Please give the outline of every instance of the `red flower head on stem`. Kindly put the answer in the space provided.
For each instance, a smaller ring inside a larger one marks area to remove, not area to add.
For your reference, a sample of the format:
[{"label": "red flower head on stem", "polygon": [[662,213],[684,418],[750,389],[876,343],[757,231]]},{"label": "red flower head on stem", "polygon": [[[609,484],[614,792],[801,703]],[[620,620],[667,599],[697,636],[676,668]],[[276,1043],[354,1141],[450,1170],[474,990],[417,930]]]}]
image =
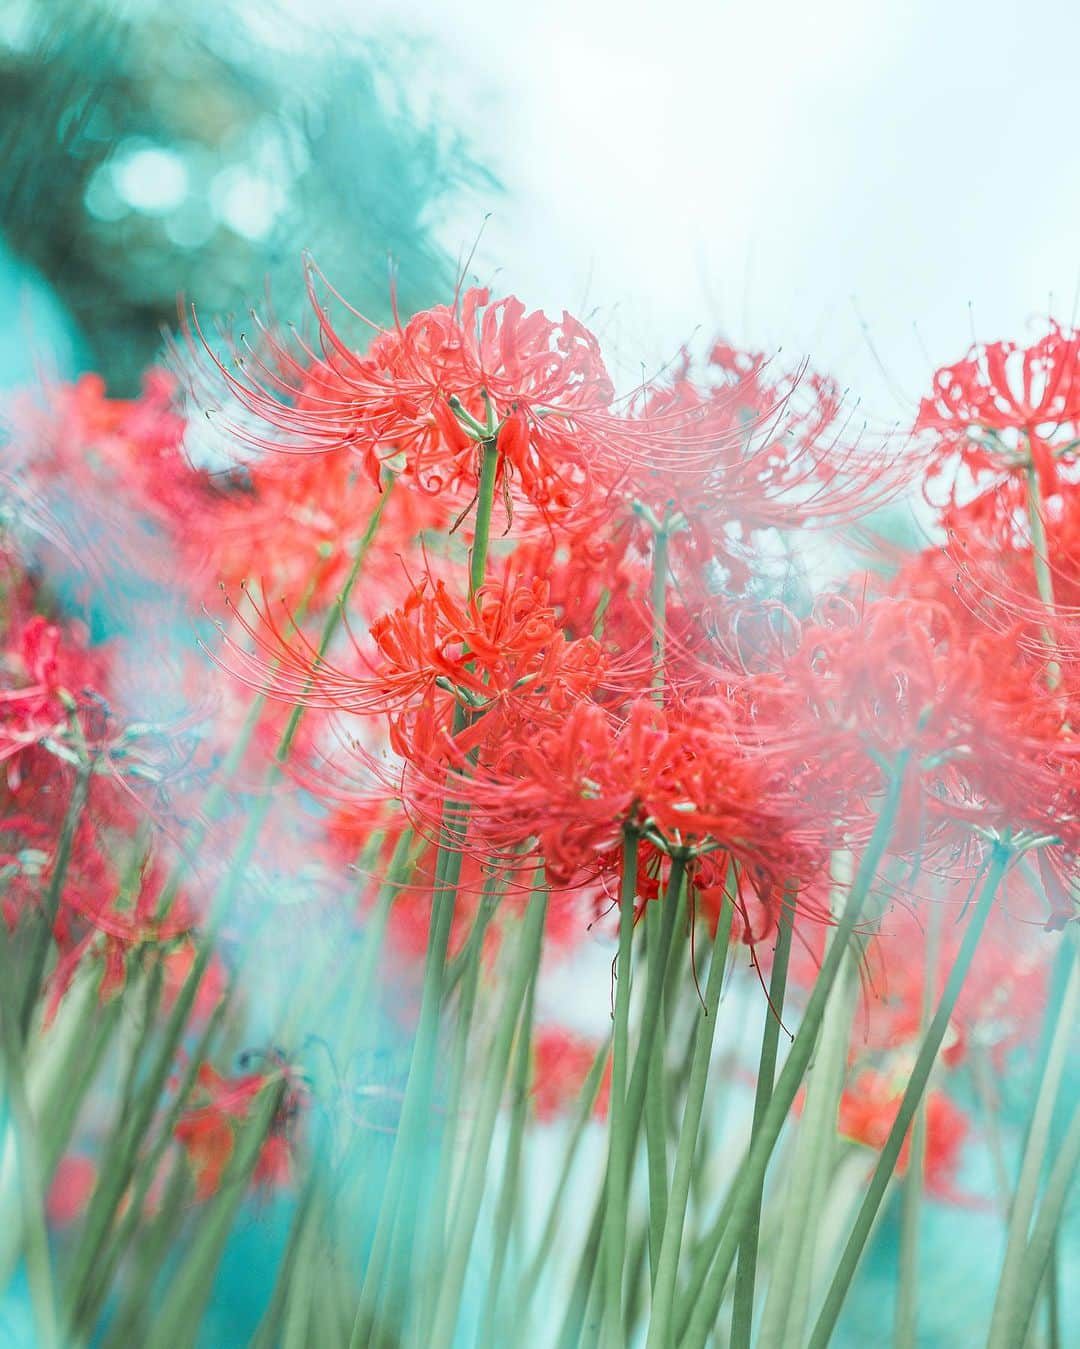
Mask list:
[{"label": "red flower head on stem", "polygon": [[922,401],[913,431],[934,433],[937,446],[928,476],[941,473],[948,459],[957,456],[978,480],[1014,474],[1033,462],[1043,497],[1057,492],[1061,466],[1074,464],[1080,444],[1080,330],[1065,329],[1052,320],[1045,335],[1026,349],[1008,341],[973,346],[964,359],[935,373],[932,394]]},{"label": "red flower head on stem", "polygon": [[546,521],[584,508],[610,487],[595,438],[590,437],[586,414],[606,411],[614,394],[594,336],[569,314],[554,322],[538,311],[529,313],[515,296],[492,301],[486,289],[467,289],[452,306],[435,306],[390,329],[380,329],[331,292],[351,315],[374,333],[366,353],[355,351],[338,332],[327,307],[317,293],[315,268],[307,265],[308,294],[318,333],[316,342],[288,341],[260,325],[260,344],[234,350],[236,373],[212,358],[227,387],[265,432],[235,424],[233,434],[254,446],[300,453],[343,449],[357,455],[372,484],[378,487],[383,463],[425,493],[474,494],[478,487],[479,443],[494,440],[499,453],[498,482],[509,506],[515,497]]},{"label": "red flower head on stem", "polygon": [[[234,1152],[236,1131],[248,1117],[257,1095],[273,1080],[273,1073],[259,1071],[227,1079],[206,1063],[199,1067],[196,1102],[185,1110],[175,1127],[174,1134],[186,1153],[196,1180],[196,1198],[206,1200],[217,1191]],[[287,1087],[261,1147],[253,1176],[255,1183],[278,1185],[287,1184],[291,1178],[291,1134],[297,1113],[306,1099],[306,1087],[286,1070]]]}]

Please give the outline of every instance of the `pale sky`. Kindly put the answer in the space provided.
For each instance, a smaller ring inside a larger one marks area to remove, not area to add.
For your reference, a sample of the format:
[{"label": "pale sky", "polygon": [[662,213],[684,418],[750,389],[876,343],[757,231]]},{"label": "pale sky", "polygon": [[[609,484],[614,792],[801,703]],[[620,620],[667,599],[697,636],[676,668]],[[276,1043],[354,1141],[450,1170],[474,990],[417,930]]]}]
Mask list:
[{"label": "pale sky", "polygon": [[[473,269],[536,306],[592,315],[617,369],[631,383],[640,362],[655,365],[689,336],[723,330],[736,342],[808,356],[859,392],[874,424],[907,418],[935,365],[960,357],[971,338],[1024,337],[1028,319],[1049,307],[1070,319],[1080,272],[1080,176],[1076,171],[1080,8],[1063,3],[860,3],[856,0],[708,4],[690,0],[540,0],[526,7],[499,0],[365,0],[360,31],[405,33],[429,40],[412,85],[418,109],[440,111],[507,184],[506,198],[474,201],[442,224],[442,238],[455,253],[472,242],[487,204],[493,209]],[[862,333],[861,314],[890,379],[882,377]],[[336,0],[352,16],[360,6]]]}]

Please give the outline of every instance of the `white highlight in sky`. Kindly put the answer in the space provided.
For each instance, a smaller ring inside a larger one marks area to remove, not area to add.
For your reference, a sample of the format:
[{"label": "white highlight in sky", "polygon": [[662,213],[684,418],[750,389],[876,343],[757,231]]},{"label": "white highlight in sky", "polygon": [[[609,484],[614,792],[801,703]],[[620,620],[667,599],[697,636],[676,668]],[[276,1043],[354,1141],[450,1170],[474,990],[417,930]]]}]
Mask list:
[{"label": "white highlight in sky", "polygon": [[[854,0],[720,4],[670,0],[662,6],[618,0],[556,0],[510,7],[502,0],[371,0],[357,26],[429,38],[430,44],[411,85],[420,107],[437,108],[506,184],[477,253],[475,271],[550,311],[590,312],[623,379],[633,381],[639,360],[655,366],[688,337],[722,330],[739,343],[807,356],[858,392],[875,425],[909,420],[934,366],[960,357],[975,331],[980,338],[1024,337],[1027,319],[1048,309],[1072,318],[1080,261],[1080,178],[1074,170],[1080,11],[1065,3],[1021,7],[1009,2],[893,5]],[[481,222],[483,204],[474,203],[444,226],[443,238],[452,249],[468,248]],[[863,316],[889,377],[882,376],[860,327]]]}]

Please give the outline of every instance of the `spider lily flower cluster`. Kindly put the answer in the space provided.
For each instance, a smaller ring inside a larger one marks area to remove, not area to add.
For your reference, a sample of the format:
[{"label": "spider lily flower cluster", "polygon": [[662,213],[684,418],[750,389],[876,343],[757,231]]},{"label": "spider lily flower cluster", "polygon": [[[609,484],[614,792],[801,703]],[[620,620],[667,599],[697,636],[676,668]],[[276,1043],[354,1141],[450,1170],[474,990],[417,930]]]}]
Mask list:
[{"label": "spider lily flower cluster", "polygon": [[[893,1181],[902,1192],[895,1342],[907,1346],[924,1320],[917,1258],[924,1200],[996,1210],[1006,1253],[980,1329],[994,1346],[1023,1342],[1050,1263],[1058,1189],[1038,1197],[1078,985],[1072,935],[1080,826],[1076,444],[1080,337],[1053,324],[1030,349],[992,343],[938,374],[906,437],[873,444],[831,379],[723,343],[620,398],[589,329],[475,288],[384,330],[368,323],[309,267],[312,339],[256,321],[251,336],[209,338],[193,316],[169,372],[152,370],[139,399],[114,401],[92,375],[16,409],[2,613],[4,1080],[28,1198],[0,1263],[26,1256],[39,1342],[188,1343],[197,1334],[232,1225],[249,1184],[292,1195],[292,1227],[253,1342],[333,1345],[673,1345],[829,1343]],[[798,565],[803,530],[842,531],[920,476],[936,506],[941,541],[816,594]],[[591,1033],[552,1015],[548,986],[607,942],[614,979],[577,984]],[[1000,1152],[993,1194],[964,1179],[965,1158],[1012,1129],[1019,1162]],[[997,1076],[1034,1057],[1032,1120],[1007,1117]],[[764,1024],[756,1070],[725,1013],[751,997]],[[750,1076],[756,1092],[749,1134],[723,1112]],[[589,1192],[577,1156],[594,1133],[605,1158]],[[550,1174],[529,1160],[554,1130],[565,1150]],[[790,560],[783,588],[760,560],[781,550]],[[121,1108],[102,1122],[93,1101],[112,1090]],[[811,1248],[827,1210],[834,1249]],[[1069,1132],[1053,1174],[1068,1181]]]}]

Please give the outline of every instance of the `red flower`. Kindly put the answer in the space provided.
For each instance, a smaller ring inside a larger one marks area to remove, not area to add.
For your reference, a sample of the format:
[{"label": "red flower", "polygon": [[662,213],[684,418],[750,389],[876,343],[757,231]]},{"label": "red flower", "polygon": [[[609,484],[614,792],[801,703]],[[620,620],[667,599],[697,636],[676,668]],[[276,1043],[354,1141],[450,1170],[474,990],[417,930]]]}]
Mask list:
[{"label": "red flower", "polygon": [[[601,1046],[596,1042],[575,1034],[560,1026],[546,1026],[538,1029],[533,1040],[534,1063],[532,1096],[537,1119],[547,1123],[568,1108],[579,1096]],[[593,1112],[599,1118],[606,1118],[610,1096],[611,1064],[609,1057],[604,1070]]]},{"label": "red flower", "polygon": [[[894,445],[868,452],[850,430],[841,394],[833,382],[802,367],[794,372],[776,371],[762,353],[742,352],[718,342],[710,357],[704,382],[694,382],[686,355],[669,384],[645,388],[633,410],[639,446],[626,451],[630,466],[619,490],[637,518],[639,538],[648,546],[653,532],[667,533],[674,558],[683,564],[685,583],[695,587],[722,584],[729,594],[743,591],[750,578],[751,533],[760,529],[847,522],[886,500],[903,487],[912,467]],[[612,428],[610,435],[627,436],[627,430]]]},{"label": "red flower", "polygon": [[613,392],[593,334],[565,313],[559,323],[530,312],[513,296],[491,302],[487,290],[469,289],[455,306],[436,306],[387,331],[360,317],[376,334],[363,356],[342,340],[315,289],[313,268],[308,268],[308,293],[319,331],[318,349],[289,343],[263,329],[264,351],[243,357],[239,375],[214,358],[219,373],[242,406],[269,427],[266,435],[235,426],[234,435],[260,447],[298,452],[346,449],[357,455],[370,481],[378,486],[382,462],[425,492],[476,491],[478,442],[490,433],[498,440],[500,481],[547,518],[583,506],[603,483],[597,482],[596,446],[582,420],[584,413],[609,406]]},{"label": "red flower", "polygon": [[[840,1134],[875,1150],[883,1148],[899,1110],[904,1087],[879,1072],[865,1069],[843,1092],[839,1105],[837,1127]],[[971,1127],[966,1116],[943,1092],[931,1089],[925,1096],[926,1127],[925,1181],[927,1192],[945,1200],[955,1196],[954,1182],[962,1151]],[[910,1131],[903,1144],[897,1165],[897,1172],[902,1175],[907,1170],[910,1154]]]},{"label": "red flower", "polygon": [[[184,1149],[196,1180],[196,1197],[202,1201],[217,1191],[233,1154],[237,1129],[248,1116],[256,1097],[273,1080],[268,1073],[250,1073],[228,1080],[207,1064],[201,1064],[198,1074],[198,1095],[203,1103],[187,1108],[174,1128],[174,1135]],[[286,1184],[291,1176],[290,1130],[294,1116],[303,1098],[303,1088],[291,1080],[260,1150],[253,1177],[256,1183]]]},{"label": "red flower", "polygon": [[1046,335],[1026,349],[1008,341],[973,346],[963,360],[934,374],[933,394],[922,401],[914,430],[938,433],[937,461],[930,474],[942,471],[942,457],[956,454],[977,477],[991,473],[1001,476],[1023,470],[1029,455],[1039,473],[1041,492],[1048,496],[1057,490],[1060,463],[1074,464],[1080,411],[1080,331],[1064,329],[1051,320]]}]

